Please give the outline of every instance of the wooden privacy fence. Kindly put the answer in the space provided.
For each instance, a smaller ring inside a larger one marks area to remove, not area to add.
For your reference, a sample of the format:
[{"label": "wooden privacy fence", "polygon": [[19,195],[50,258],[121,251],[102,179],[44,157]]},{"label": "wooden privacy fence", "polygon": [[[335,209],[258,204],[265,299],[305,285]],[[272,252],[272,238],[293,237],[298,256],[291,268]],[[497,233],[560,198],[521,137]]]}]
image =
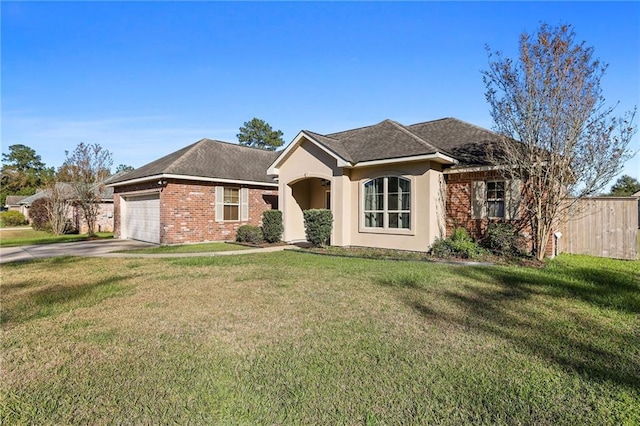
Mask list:
[{"label": "wooden privacy fence", "polygon": [[557,241],[558,253],[564,252],[576,254],[588,254],[592,256],[638,260],[638,231],[639,209],[638,198],[630,197],[598,197],[580,200],[577,204],[575,210],[567,222],[560,229],[562,235]]}]

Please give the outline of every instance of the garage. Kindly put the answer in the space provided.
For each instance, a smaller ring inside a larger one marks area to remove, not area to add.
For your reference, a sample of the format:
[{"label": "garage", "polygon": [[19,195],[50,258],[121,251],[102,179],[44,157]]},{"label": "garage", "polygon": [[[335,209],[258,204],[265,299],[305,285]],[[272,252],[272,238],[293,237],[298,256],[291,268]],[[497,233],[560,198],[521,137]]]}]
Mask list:
[{"label": "garage", "polygon": [[159,193],[137,196],[125,197],[122,210],[123,226],[123,237],[125,238],[160,244],[160,206]]}]

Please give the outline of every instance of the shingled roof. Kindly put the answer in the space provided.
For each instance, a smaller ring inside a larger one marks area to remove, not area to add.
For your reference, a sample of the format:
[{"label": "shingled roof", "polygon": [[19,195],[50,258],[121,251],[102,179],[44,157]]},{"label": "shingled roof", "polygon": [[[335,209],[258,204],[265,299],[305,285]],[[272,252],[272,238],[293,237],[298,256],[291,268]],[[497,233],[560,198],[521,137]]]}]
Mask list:
[{"label": "shingled roof", "polygon": [[450,156],[459,161],[459,165],[489,165],[487,153],[499,140],[499,136],[490,131],[454,118],[445,118],[437,120],[405,126],[391,120],[385,120],[375,125],[324,135],[305,130],[306,134],[346,161],[355,164],[368,161],[392,159],[439,153]]},{"label": "shingled roof", "polygon": [[109,183],[116,186],[124,182],[167,175],[204,178],[213,180],[220,179],[275,184],[274,180],[266,175],[267,167],[275,160],[279,153],[239,145],[231,143],[207,139],[203,139],[197,142],[145,165],[128,173]]},{"label": "shingled roof", "polygon": [[485,165],[490,164],[489,157],[491,152],[499,146],[500,139],[499,135],[491,131],[455,118],[445,118],[407,126],[407,129],[418,136],[432,140],[440,148],[458,160],[460,165]]},{"label": "shingled roof", "polygon": [[[77,194],[72,184],[65,182],[57,182],[55,184],[57,189],[64,198],[69,199],[76,199]],[[94,190],[103,202],[107,202],[113,200],[113,188],[105,186],[101,184],[93,184]],[[52,196],[51,195],[51,189],[38,190],[35,194],[24,198],[18,204],[31,206],[35,200]]]}]

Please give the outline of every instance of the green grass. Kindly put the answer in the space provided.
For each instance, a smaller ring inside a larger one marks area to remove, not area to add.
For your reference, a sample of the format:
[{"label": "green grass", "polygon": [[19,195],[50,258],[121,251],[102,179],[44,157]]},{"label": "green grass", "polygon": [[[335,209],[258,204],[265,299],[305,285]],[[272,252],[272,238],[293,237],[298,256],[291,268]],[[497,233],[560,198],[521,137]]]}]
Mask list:
[{"label": "green grass", "polygon": [[251,247],[236,244],[220,242],[214,242],[212,243],[188,244],[156,247],[121,251],[120,252],[144,254],[184,253],[198,253],[211,252],[232,251],[236,251],[250,249]]},{"label": "green grass", "polygon": [[[46,244],[68,242],[86,241],[89,237],[87,234],[78,234],[56,235],[50,234],[44,231],[37,231],[30,228],[26,228],[18,230],[6,230],[0,231],[0,246],[5,247],[10,247],[28,245]],[[97,238],[112,238],[114,234],[110,233],[97,233]]]},{"label": "green grass", "polygon": [[471,267],[429,263],[313,256],[295,251],[252,255],[166,259],[130,259],[62,258],[4,265],[1,287],[3,367],[0,372],[0,422],[8,424],[44,424],[111,423],[144,424],[186,423],[207,424],[636,424],[640,421],[640,263],[564,255],[537,269],[514,266]]}]

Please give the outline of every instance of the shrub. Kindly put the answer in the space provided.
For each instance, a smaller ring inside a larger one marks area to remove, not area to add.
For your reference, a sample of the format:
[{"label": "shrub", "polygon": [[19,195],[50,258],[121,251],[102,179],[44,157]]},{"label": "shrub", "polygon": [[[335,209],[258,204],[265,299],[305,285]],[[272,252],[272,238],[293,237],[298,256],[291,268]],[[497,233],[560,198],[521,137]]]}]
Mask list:
[{"label": "shrub", "polygon": [[4,226],[17,226],[26,225],[27,221],[25,217],[21,212],[11,210],[0,213],[0,223]]},{"label": "shrub", "polygon": [[48,206],[50,202],[49,198],[44,198],[36,199],[31,205],[29,212],[33,229],[38,230],[43,230],[50,231],[50,215]]},{"label": "shrub", "polygon": [[522,236],[518,233],[513,225],[508,223],[491,223],[487,229],[483,243],[483,245],[493,253],[500,256],[518,256],[522,254],[524,246]]},{"label": "shrub", "polygon": [[333,218],[330,210],[322,209],[310,209],[303,212],[304,218],[306,237],[308,241],[317,247],[325,246],[329,240],[331,234]]},{"label": "shrub", "polygon": [[264,239],[269,243],[273,243],[281,241],[283,230],[282,212],[278,210],[266,210],[263,212],[262,225],[262,231]]},{"label": "shrub", "polygon": [[238,228],[236,237],[236,241],[245,243],[254,244],[259,244],[264,241],[262,231],[260,227],[252,225],[243,225]]},{"label": "shrub", "polygon": [[484,253],[484,251],[480,245],[474,241],[464,228],[456,228],[451,236],[445,239],[437,239],[433,244],[431,248],[431,254],[437,257],[443,257],[476,258]]}]

